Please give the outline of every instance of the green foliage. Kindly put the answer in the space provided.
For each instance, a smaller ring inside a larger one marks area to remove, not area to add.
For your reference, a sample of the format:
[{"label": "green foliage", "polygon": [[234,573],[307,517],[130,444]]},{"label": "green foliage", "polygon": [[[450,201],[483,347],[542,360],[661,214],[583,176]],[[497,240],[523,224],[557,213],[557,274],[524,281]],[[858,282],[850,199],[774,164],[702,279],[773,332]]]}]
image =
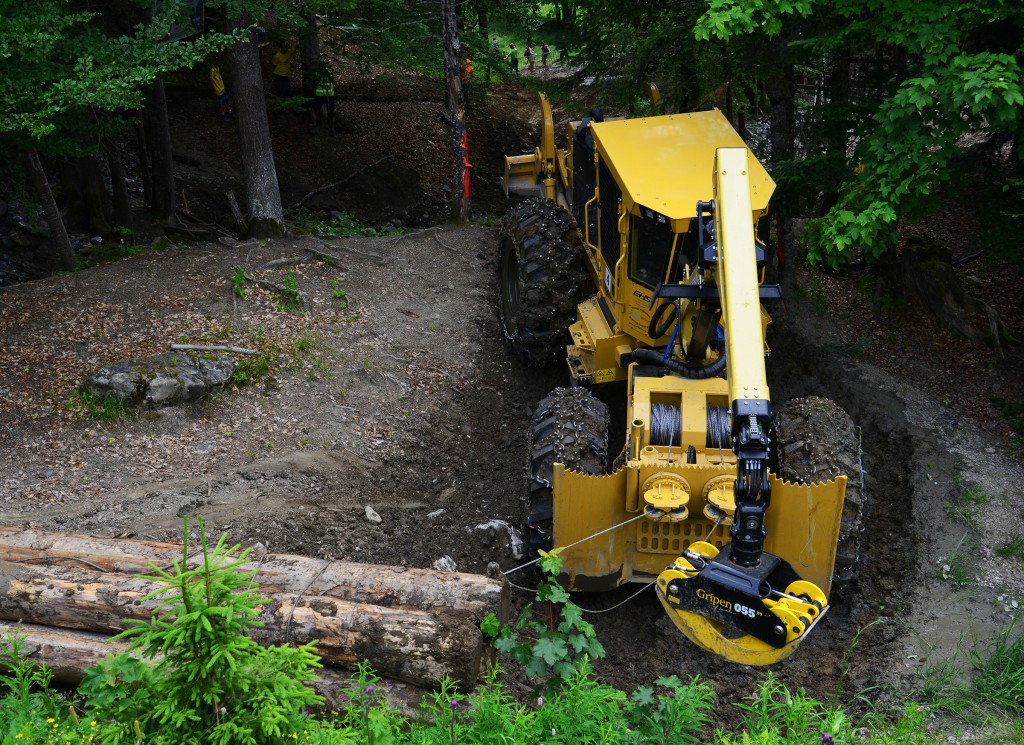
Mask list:
[{"label": "green foliage", "polygon": [[92,419],[103,422],[115,421],[127,416],[128,410],[124,400],[113,396],[100,396],[89,390],[75,390],[68,398],[66,406],[67,410],[78,417]]},{"label": "green foliage", "polygon": [[635,742],[673,744],[681,743],[700,742],[699,733],[709,722],[708,712],[713,708],[715,697],[711,689],[696,676],[685,686],[676,675],[656,679],[654,685],[668,689],[669,695],[656,695],[654,688],[642,686],[631,695],[632,708],[630,712],[630,722],[637,735]]},{"label": "green foliage", "polygon": [[993,397],[992,402],[996,409],[1007,423],[1014,434],[1016,438],[1024,437],[1024,399],[1013,401]]},{"label": "green foliage", "polygon": [[331,279],[327,284],[331,291],[331,295],[335,305],[338,310],[342,310],[348,307],[348,300],[346,292],[343,290],[338,288],[337,280]]},{"label": "green foliage", "polygon": [[301,310],[303,306],[303,301],[298,288],[298,278],[294,268],[289,268],[284,278],[281,283],[282,289],[276,293],[276,305],[278,310],[282,312],[289,312]]},{"label": "green foliage", "polygon": [[1010,558],[1018,560],[1024,559],[1024,537],[1020,536],[1015,536],[1010,539],[996,546],[995,551],[996,555],[1003,558]]},{"label": "green foliage", "polygon": [[768,673],[758,685],[753,695],[744,702],[736,705],[743,711],[743,726],[738,734],[716,733],[716,745],[860,745],[936,745],[943,740],[931,733],[927,723],[927,709],[910,702],[889,718],[872,714],[856,725],[841,708],[823,704],[807,696],[804,691],[791,692],[779,683],[772,673]]},{"label": "green foliage", "polygon": [[0,73],[5,84],[0,87],[0,138],[62,155],[80,154],[87,149],[80,136],[84,132],[95,133],[121,125],[96,116],[103,112],[115,114],[136,109],[141,105],[143,89],[155,78],[178,69],[194,65],[211,52],[231,44],[234,39],[222,34],[206,34],[193,40],[169,44],[159,43],[170,23],[187,10],[185,3],[161,3],[148,27],[142,24],[142,11],[138,6],[120,16],[78,11],[81,5],[64,0],[6,0],[0,7]]},{"label": "green foliage", "polygon": [[1019,11],[999,0],[976,0],[952,5],[936,1],[879,3],[872,0],[844,0],[835,4],[809,0],[714,0],[695,27],[696,38],[728,41],[747,35],[761,34],[797,40],[789,49],[817,60],[833,53],[840,57],[873,46],[886,49],[905,63],[899,71],[889,66],[890,80],[879,79],[871,107],[864,119],[845,123],[854,130],[836,143],[845,151],[850,135],[857,146],[846,185],[840,192],[838,202],[808,233],[811,263],[836,267],[856,249],[873,261],[894,245],[897,222],[912,221],[934,207],[937,190],[951,179],[951,158],[957,151],[957,139],[972,128],[1016,129],[1024,95],[1020,68],[1012,51],[989,49],[977,43],[991,23],[1019,20]]},{"label": "green foliage", "polygon": [[570,601],[569,593],[556,581],[563,565],[557,548],[549,552],[541,551],[539,566],[544,577],[537,587],[536,602],[544,604],[540,613],[535,613],[534,603],[528,604],[520,616],[514,631],[510,626],[498,624],[492,613],[481,625],[483,632],[493,639],[493,646],[499,651],[508,654],[525,668],[526,674],[535,678],[545,679],[549,688],[555,687],[588,667],[589,660],[603,657],[606,653],[597,638],[592,624],[583,620],[582,610]]},{"label": "green foliage", "polygon": [[157,568],[146,578],[163,586],[145,599],[161,599],[150,622],[136,621],[118,637],[129,640],[128,653],[109,657],[90,672],[80,687],[106,728],[104,741],[111,744],[145,742],[176,744],[256,745],[278,743],[302,730],[306,721],[301,712],[322,700],[302,684],[312,680],[319,663],[312,644],[295,647],[262,647],[245,633],[260,624],[257,619],[259,606],[264,603],[251,579],[255,572],[239,570],[249,553],[227,543],[223,535],[210,551],[200,520],[203,564],[188,569],[187,521],[182,559],[167,570]]},{"label": "green foliage", "polygon": [[338,212],[328,213],[310,210],[301,207],[288,210],[287,216],[296,233],[326,239],[371,235],[384,235],[401,234],[400,230],[379,232],[363,223],[359,222],[350,213]]},{"label": "green foliage", "polygon": [[240,267],[236,267],[233,272],[231,280],[231,283],[233,294],[239,298],[245,298],[247,291],[245,285],[246,281],[247,281],[244,269]]},{"label": "green foliage", "polygon": [[15,634],[0,639],[0,667],[6,671],[0,675],[0,682],[8,693],[0,702],[0,742],[6,743],[83,743],[91,741],[88,736],[95,734],[95,723],[80,722],[74,716],[70,707],[54,694],[50,686],[52,675],[46,667],[34,663],[30,656],[35,650],[28,647],[23,636]]},{"label": "green foliage", "polygon": [[1014,635],[1014,626],[1012,625],[979,651],[972,652],[972,659],[976,673],[973,692],[985,702],[1019,712],[1024,712],[1024,638]]}]

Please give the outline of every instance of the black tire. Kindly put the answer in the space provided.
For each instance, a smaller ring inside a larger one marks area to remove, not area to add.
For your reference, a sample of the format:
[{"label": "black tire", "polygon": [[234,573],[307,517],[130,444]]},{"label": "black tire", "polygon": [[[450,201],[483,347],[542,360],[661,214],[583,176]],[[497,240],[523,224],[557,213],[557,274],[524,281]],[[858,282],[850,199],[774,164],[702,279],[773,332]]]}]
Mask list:
[{"label": "black tire", "polygon": [[569,469],[595,475],[606,473],[608,434],[608,408],[587,389],[577,388],[557,388],[539,403],[528,437],[529,457],[528,471],[529,489],[526,499],[527,520],[525,534],[526,542],[533,553],[540,549],[549,550],[552,546],[552,528],[553,506],[552,489],[553,467],[556,462],[562,463]]},{"label": "black tire", "polygon": [[569,325],[574,322],[585,276],[579,238],[571,216],[552,202],[534,199],[517,204],[500,223],[500,270],[499,306],[503,330],[518,358],[529,366],[542,366],[564,359]]},{"label": "black tire", "polygon": [[845,411],[831,400],[814,396],[791,400],[778,410],[776,445],[781,476],[787,480],[805,483],[820,483],[843,473],[848,477],[833,579],[833,589],[842,589],[854,579],[860,555],[865,497],[862,474],[860,446],[853,421]]}]

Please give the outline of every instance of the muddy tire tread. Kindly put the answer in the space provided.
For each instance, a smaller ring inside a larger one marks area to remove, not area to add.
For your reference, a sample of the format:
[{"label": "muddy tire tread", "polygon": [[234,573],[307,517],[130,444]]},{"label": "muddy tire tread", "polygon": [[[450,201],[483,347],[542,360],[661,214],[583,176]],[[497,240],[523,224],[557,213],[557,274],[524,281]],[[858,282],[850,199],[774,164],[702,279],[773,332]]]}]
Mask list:
[{"label": "muddy tire tread", "polygon": [[[586,277],[582,262],[581,244],[572,217],[564,210],[547,200],[531,199],[514,206],[499,224],[500,316],[503,330],[517,357],[528,366],[545,366],[564,359],[569,325],[576,320],[576,306],[582,298],[582,288]],[[518,302],[516,306],[507,301],[508,285],[514,282],[518,288]]]},{"label": "muddy tire tread", "polygon": [[529,485],[526,501],[527,518],[525,531],[528,546],[534,551],[551,549],[551,524],[553,504],[552,483],[554,463],[560,462],[572,470],[595,475],[607,472],[608,408],[587,389],[577,388],[557,388],[539,403],[528,435],[529,459],[527,470]]},{"label": "muddy tire tread", "polygon": [[832,586],[842,590],[854,580],[859,559],[864,529],[863,519],[865,500],[863,485],[860,444],[854,423],[846,412],[832,400],[815,396],[790,400],[778,410],[777,437],[777,451],[781,476],[789,482],[820,483],[843,473],[848,476]]}]

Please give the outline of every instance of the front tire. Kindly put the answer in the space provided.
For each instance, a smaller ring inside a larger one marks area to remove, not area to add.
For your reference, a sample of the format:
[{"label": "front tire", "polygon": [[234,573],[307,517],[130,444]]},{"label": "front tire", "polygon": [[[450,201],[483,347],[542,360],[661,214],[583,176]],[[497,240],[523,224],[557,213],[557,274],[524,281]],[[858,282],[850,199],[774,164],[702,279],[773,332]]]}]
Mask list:
[{"label": "front tire", "polygon": [[527,544],[533,552],[552,549],[553,497],[553,468],[557,461],[569,469],[593,475],[605,474],[607,462],[608,428],[608,408],[587,389],[577,387],[572,388],[557,388],[539,403],[528,437],[529,457],[528,469],[529,489],[526,499],[527,517],[525,535]]},{"label": "front tire", "polygon": [[564,358],[569,325],[574,322],[585,277],[578,234],[571,216],[555,204],[546,200],[532,199],[516,205],[500,223],[500,294],[499,307],[503,330],[517,357],[529,366],[544,366]]}]

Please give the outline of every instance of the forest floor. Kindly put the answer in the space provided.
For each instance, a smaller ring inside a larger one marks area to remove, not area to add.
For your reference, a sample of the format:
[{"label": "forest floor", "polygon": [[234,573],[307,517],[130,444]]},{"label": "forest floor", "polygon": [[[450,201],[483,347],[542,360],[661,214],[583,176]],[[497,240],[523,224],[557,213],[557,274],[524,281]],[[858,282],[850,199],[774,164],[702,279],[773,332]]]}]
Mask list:
[{"label": "forest floor", "polygon": [[[180,540],[183,517],[204,516],[208,530],[274,551],[425,568],[447,555],[460,571],[483,572],[490,561],[508,570],[523,561],[510,528],[522,522],[526,432],[536,401],[567,380],[565,369],[529,370],[518,365],[505,344],[497,316],[495,217],[505,208],[500,193],[501,155],[532,150],[539,118],[533,93],[504,82],[473,104],[468,117],[479,222],[466,226],[442,225],[450,159],[440,94],[422,79],[354,73],[339,86],[340,133],[311,133],[302,114],[279,112],[270,117],[286,204],[380,161],[351,181],[306,202],[311,208],[344,210],[375,226],[402,224],[416,229],[400,235],[322,240],[299,236],[269,241],[180,243],[114,263],[0,289],[0,523],[112,536]],[[850,413],[861,433],[867,496],[864,551],[858,576],[795,655],[775,668],[780,680],[822,699],[864,690],[871,699],[899,700],[931,669],[1006,629],[1024,601],[1024,517],[1019,498],[1021,446],[990,401],[1024,399],[1019,362],[1000,361],[980,345],[952,338],[914,302],[889,311],[874,310],[857,278],[800,270],[795,293],[773,319],[769,379],[774,400],[812,394],[834,398]],[[159,410],[104,423],[77,414],[73,391],[85,374],[103,363],[159,352],[179,340],[259,348],[270,370],[251,369],[254,382],[193,406]],[[650,592],[612,610],[633,592],[574,597],[595,625],[609,655],[595,665],[601,678],[627,690],[665,674],[702,675],[730,702],[751,693],[762,672],[709,657],[680,636]],[[186,207],[194,221],[225,221],[227,188],[240,189],[233,128],[217,122],[201,90],[184,86],[171,91],[175,130]],[[978,257],[963,265],[961,278],[1001,312],[1017,338],[1024,337],[1019,277]],[[288,311],[270,292],[248,285],[244,298],[232,291],[235,267],[280,284],[290,275],[310,301],[306,312]],[[968,256],[967,238],[957,231],[953,256]],[[939,220],[918,227],[950,240]],[[307,246],[336,257],[332,263],[309,256]],[[382,517],[379,524],[366,519],[368,505]]]}]

